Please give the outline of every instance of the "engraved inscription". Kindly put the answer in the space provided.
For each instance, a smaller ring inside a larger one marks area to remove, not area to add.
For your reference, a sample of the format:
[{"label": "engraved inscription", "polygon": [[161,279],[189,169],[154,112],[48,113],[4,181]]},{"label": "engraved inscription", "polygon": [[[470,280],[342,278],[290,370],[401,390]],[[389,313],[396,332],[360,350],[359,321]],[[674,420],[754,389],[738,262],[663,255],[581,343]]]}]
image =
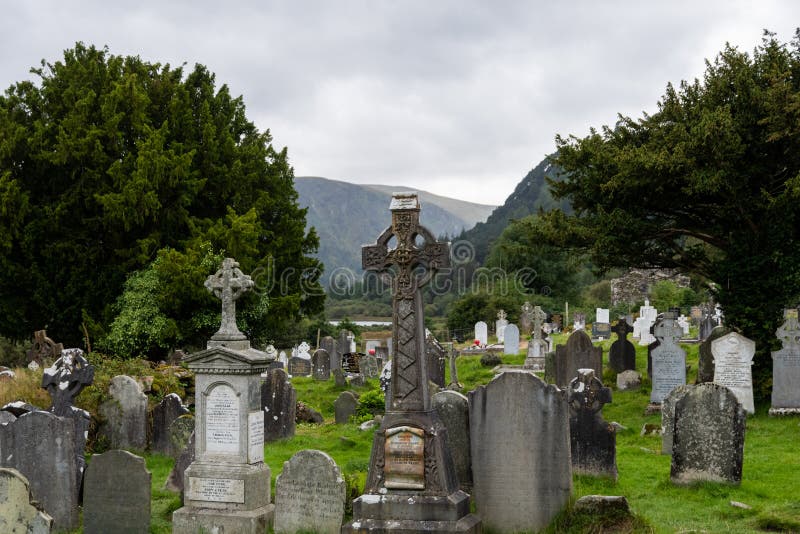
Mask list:
[{"label": "engraved inscription", "polygon": [[284,478],[276,489],[276,502],[280,503],[280,514],[300,518],[307,518],[311,513],[317,523],[326,523],[331,520],[341,521],[344,511],[344,497],[341,486],[333,481],[320,479],[307,479],[301,480]]},{"label": "engraved inscription", "polygon": [[252,464],[264,461],[264,412],[259,410],[248,414],[248,463]]},{"label": "engraved inscription", "polygon": [[221,384],[213,388],[206,400],[206,424],[205,433],[206,451],[210,453],[225,453],[238,454],[240,434],[239,400],[232,387],[226,384]]},{"label": "engraved inscription", "polygon": [[663,345],[652,352],[652,381],[651,402],[659,403],[669,394],[671,390],[678,386],[686,384],[685,354],[682,350],[676,347],[664,347]]},{"label": "engraved inscription", "polygon": [[424,430],[412,427],[404,426],[386,429],[385,452],[385,464],[384,471],[386,488],[401,489],[425,489],[424,467]]},{"label": "engraved inscription", "polygon": [[189,477],[189,484],[188,499],[195,500],[217,502],[244,503],[244,480],[236,479],[220,479]]}]

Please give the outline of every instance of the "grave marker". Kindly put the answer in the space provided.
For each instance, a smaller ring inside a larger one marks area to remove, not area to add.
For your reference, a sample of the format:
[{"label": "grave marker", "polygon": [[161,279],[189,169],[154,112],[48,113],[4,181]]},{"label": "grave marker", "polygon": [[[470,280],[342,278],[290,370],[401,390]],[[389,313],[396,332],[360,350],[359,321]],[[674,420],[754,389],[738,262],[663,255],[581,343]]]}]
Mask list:
[{"label": "grave marker", "polygon": [[281,369],[274,369],[265,373],[265,380],[261,385],[261,406],[264,413],[264,442],[270,442],[295,436],[295,430],[297,394],[286,372]]},{"label": "grave marker", "polygon": [[99,411],[105,421],[100,430],[101,434],[107,438],[111,448],[144,450],[147,446],[147,397],[141,390],[139,384],[131,377],[124,375],[118,375],[112,378],[108,393],[111,398],[100,406]]},{"label": "grave marker", "polygon": [[533,329],[532,333],[533,337],[529,342],[526,358],[523,367],[530,370],[539,371],[543,370],[545,365],[545,355],[549,350],[549,343],[542,338],[543,324],[546,319],[546,315],[540,306],[534,306],[530,315]]},{"label": "grave marker", "polygon": [[577,330],[570,335],[565,346],[560,345],[556,346],[556,354],[554,359],[556,384],[565,388],[577,374],[580,368],[594,369],[596,374],[602,376],[602,348],[593,346],[591,339],[584,330]]},{"label": "grave marker", "polygon": [[620,373],[629,370],[636,370],[636,351],[634,345],[627,339],[627,335],[632,333],[633,329],[624,319],[620,319],[614,326],[613,331],[617,336],[617,340],[612,343],[609,354],[609,365],[615,372]]},{"label": "grave marker", "polygon": [[516,355],[520,350],[519,346],[520,340],[520,335],[518,327],[512,323],[505,326],[504,354],[508,355]]},{"label": "grave marker", "polygon": [[479,341],[480,345],[483,346],[488,343],[488,328],[487,324],[483,321],[478,321],[475,325],[474,329],[475,333],[475,339]]},{"label": "grave marker", "polygon": [[652,404],[660,404],[673,388],[686,384],[686,353],[677,343],[682,334],[682,329],[676,322],[674,316],[671,312],[666,312],[662,321],[656,324],[654,334],[660,344],[652,350],[652,387],[650,400]]},{"label": "grave marker", "polygon": [[85,476],[83,498],[83,524],[85,534],[105,534],[111,532],[125,534],[148,534],[150,530],[151,508],[151,473],[146,469],[144,459],[123,450],[111,450],[101,454],[93,455]]},{"label": "grave marker", "polygon": [[335,420],[336,424],[347,424],[355,413],[358,405],[358,401],[353,393],[349,391],[343,391],[334,402],[335,414]]},{"label": "grave marker", "polygon": [[578,369],[578,375],[570,383],[567,389],[570,414],[571,463],[574,471],[583,474],[608,476],[616,480],[617,476],[616,455],[616,430],[602,418],[602,409],[605,404],[610,403],[612,398],[610,388],[604,387],[592,369]]},{"label": "grave marker", "polygon": [[50,534],[53,526],[53,518],[38,509],[32,496],[29,482],[17,469],[0,468],[0,532],[24,534]]},{"label": "grave marker", "polygon": [[771,397],[771,407],[769,411],[769,415],[781,415],[800,414],[800,390],[798,386],[800,382],[800,323],[798,323],[798,310],[794,308],[784,310],[784,323],[777,329],[776,335],[783,345],[780,350],[772,352],[773,366],[773,385]]},{"label": "grave marker", "polygon": [[165,397],[152,411],[152,430],[151,451],[167,455],[173,454],[170,437],[170,428],[173,422],[183,415],[189,414],[189,410],[183,405],[179,396],[175,393],[171,393]]},{"label": "grave marker", "polygon": [[755,342],[735,332],[731,332],[711,342],[711,348],[715,364],[714,382],[724,386],[731,390],[748,413],[754,413],[754,406],[752,376],[753,357],[755,353]]},{"label": "grave marker", "polygon": [[322,381],[327,381],[330,377],[330,356],[325,349],[317,349],[312,356],[312,372],[314,379]]},{"label": "grave marker", "polygon": [[461,489],[466,492],[471,491],[472,485],[471,457],[470,452],[469,411],[469,402],[466,396],[456,391],[447,390],[436,393],[432,399],[432,405],[447,429],[448,443],[457,476]]}]

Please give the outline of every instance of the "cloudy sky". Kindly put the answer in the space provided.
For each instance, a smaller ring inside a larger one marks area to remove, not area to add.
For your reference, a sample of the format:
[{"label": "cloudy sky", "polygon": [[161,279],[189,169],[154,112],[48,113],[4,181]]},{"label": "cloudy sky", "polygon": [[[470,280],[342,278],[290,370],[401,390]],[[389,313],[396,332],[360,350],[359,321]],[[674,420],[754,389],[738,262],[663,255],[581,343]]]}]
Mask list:
[{"label": "cloudy sky", "polygon": [[262,129],[270,129],[278,146],[287,146],[297,176],[311,175],[352,182],[411,186],[448,196],[489,204],[501,204],[524,175],[554,149],[555,134],[585,135],[590,127],[613,123],[618,113],[639,117],[643,111],[654,111],[667,83],[702,76],[705,58],[713,58],[727,42],[749,52],[761,40],[763,28],[774,30],[783,41],[789,41],[800,24],[800,2],[786,1],[499,1],[373,0],[220,2],[203,0],[118,2],[100,1],[9,0],[4,2],[0,30],[0,88],[30,77],[28,71],[43,59],[53,62],[77,41],[109,47],[111,53],[174,65],[203,63],[236,95],[243,95],[249,117]]}]

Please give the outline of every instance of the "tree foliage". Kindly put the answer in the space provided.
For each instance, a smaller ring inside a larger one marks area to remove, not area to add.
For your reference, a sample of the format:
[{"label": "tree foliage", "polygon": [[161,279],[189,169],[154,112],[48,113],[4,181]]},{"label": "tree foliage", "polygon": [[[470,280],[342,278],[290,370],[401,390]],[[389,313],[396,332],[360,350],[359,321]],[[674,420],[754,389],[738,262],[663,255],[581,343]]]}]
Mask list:
[{"label": "tree foliage", "polygon": [[728,325],[757,340],[760,351],[757,362],[764,377],[769,366],[768,348],[781,316],[781,307],[795,303],[800,291],[800,247],[798,243],[800,196],[800,34],[788,45],[767,32],[761,44],[750,54],[728,46],[711,62],[707,62],[704,79],[668,85],[655,113],[636,119],[620,116],[615,126],[606,126],[584,138],[557,137],[558,153],[553,160],[569,174],[566,180],[550,184],[557,198],[568,199],[576,212],[571,216],[556,210],[546,215],[546,230],[541,233],[552,243],[587,252],[598,267],[671,267],[713,282],[715,297],[723,307]]},{"label": "tree foliage", "polygon": [[[305,211],[298,207],[286,150],[274,150],[269,131],[260,132],[246,117],[243,100],[231,96],[226,85],[215,87],[215,76],[200,64],[190,71],[112,54],[106,50],[80,44],[64,52],[63,60],[31,70],[39,81],[23,81],[10,86],[0,100],[0,334],[21,340],[45,325],[51,337],[72,345],[81,339],[79,325],[85,320],[107,327],[120,309],[114,305],[129,274],[139,271],[129,282],[131,288],[144,282],[153,285],[154,270],[162,270],[154,287],[161,313],[177,325],[179,339],[191,335],[183,329],[194,314],[219,307],[213,299],[187,284],[197,282],[197,256],[204,246],[238,259],[244,272],[257,272],[260,297],[248,297],[250,302],[269,303],[268,320],[252,327],[261,334],[303,313],[319,311],[323,298],[317,282],[319,262],[308,256],[318,244],[315,232],[304,233]],[[150,264],[161,257],[160,267]]]}]

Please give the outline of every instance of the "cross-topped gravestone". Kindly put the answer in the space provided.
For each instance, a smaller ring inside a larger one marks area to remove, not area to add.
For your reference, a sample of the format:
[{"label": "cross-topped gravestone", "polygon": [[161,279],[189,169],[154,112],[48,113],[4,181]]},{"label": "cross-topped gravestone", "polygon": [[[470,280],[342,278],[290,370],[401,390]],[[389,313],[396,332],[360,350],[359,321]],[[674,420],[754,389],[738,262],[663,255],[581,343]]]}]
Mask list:
[{"label": "cross-topped gravestone", "polygon": [[63,344],[59,343],[57,344],[46,335],[46,330],[39,330],[34,333],[34,342],[32,348],[26,352],[29,363],[29,367],[33,368],[37,368],[43,365],[48,361],[59,358],[63,349]]},{"label": "cross-topped gravestone", "polygon": [[225,258],[220,270],[206,280],[204,286],[218,298],[222,300],[221,325],[218,331],[212,336],[211,340],[245,340],[246,336],[239,330],[236,324],[236,314],[235,301],[255,285],[251,277],[242,273],[237,262],[232,258]]},{"label": "cross-topped gravestone", "polygon": [[776,335],[783,345],[780,350],[772,352],[773,366],[773,385],[771,399],[770,415],[781,415],[800,414],[800,391],[797,386],[800,381],[800,324],[798,320],[798,308],[784,309],[784,323],[777,329]]},{"label": "cross-topped gravestone", "polygon": [[[469,495],[460,490],[453,462],[447,444],[447,431],[431,404],[429,395],[422,299],[420,289],[429,282],[438,270],[449,266],[449,244],[436,241],[433,235],[419,222],[420,208],[417,193],[394,193],[390,206],[393,224],[380,235],[375,244],[362,247],[362,262],[364,270],[376,272],[392,287],[393,322],[392,335],[394,354],[392,361],[390,389],[391,403],[374,438],[365,494],[353,501],[353,520],[342,528],[342,532],[385,531],[399,529],[405,532],[425,530],[424,526],[436,520],[439,532],[480,532],[480,520],[469,512]],[[392,238],[396,244],[395,248],[388,248]]]},{"label": "cross-topped gravestone", "polygon": [[531,323],[534,310],[533,306],[530,302],[526,301],[521,308],[520,323],[521,335],[527,335],[531,332],[532,328]]},{"label": "cross-topped gravestone", "polygon": [[616,442],[615,428],[608,424],[602,417],[602,407],[612,400],[611,389],[603,385],[593,369],[579,369],[576,377],[572,379],[567,389],[567,396],[570,407],[570,431],[572,464],[573,470],[584,474],[609,476],[616,479],[617,473],[615,448]]},{"label": "cross-topped gravestone", "polygon": [[532,330],[533,339],[529,342],[527,354],[524,364],[524,369],[540,370],[544,368],[544,361],[545,355],[548,351],[549,345],[547,341],[543,339],[542,335],[544,322],[547,318],[546,314],[539,305],[531,308],[530,317],[533,323]]},{"label": "cross-topped gravestone", "polygon": [[633,332],[633,327],[627,323],[626,319],[619,319],[612,329],[612,332],[616,333],[618,339],[611,345],[609,355],[609,366],[618,373],[628,370],[635,370],[636,366],[635,357],[636,355],[635,348],[631,342],[627,340],[627,335]]},{"label": "cross-topped gravestone", "polygon": [[682,328],[677,324],[675,314],[671,312],[665,312],[661,321],[657,322],[654,328],[654,335],[659,342],[658,346],[652,350],[652,387],[650,400],[653,405],[659,405],[672,389],[686,383],[686,352],[678,345],[678,341],[682,335]]}]

